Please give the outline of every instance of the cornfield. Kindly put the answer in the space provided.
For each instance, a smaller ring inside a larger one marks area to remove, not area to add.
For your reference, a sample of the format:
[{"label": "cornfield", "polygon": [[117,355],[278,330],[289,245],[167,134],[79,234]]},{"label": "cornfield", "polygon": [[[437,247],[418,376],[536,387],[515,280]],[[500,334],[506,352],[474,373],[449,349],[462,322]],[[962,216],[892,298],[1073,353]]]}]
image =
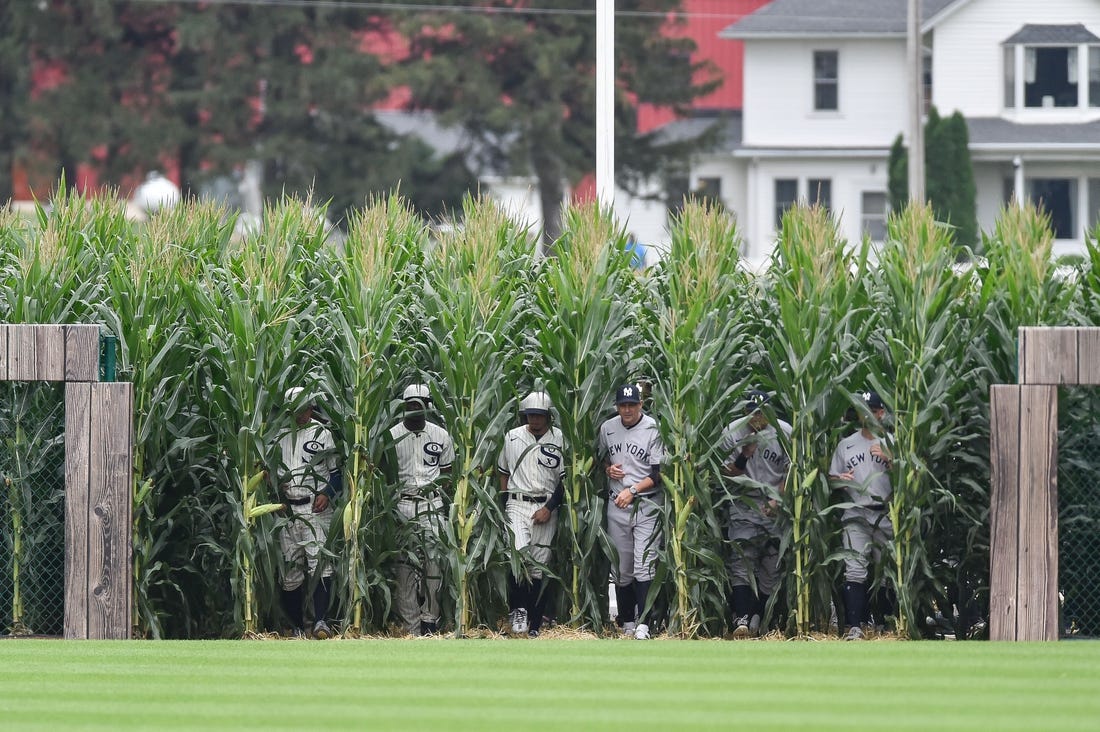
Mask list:
[{"label": "cornfield", "polygon": [[[1050,265],[1050,222],[1033,207],[1009,205],[983,243],[985,257],[977,260],[927,208],[913,207],[893,218],[884,243],[842,241],[827,210],[797,207],[786,213],[769,267],[750,273],[739,260],[740,232],[728,213],[689,201],[671,226],[671,251],[649,271],[633,270],[625,230],[598,207],[570,209],[552,258],[537,255],[537,234],[514,223],[487,200],[467,200],[462,227],[439,233],[396,195],[368,202],[349,222],[347,239],[333,243],[313,201],[288,199],[269,206],[258,229],[237,237],[231,212],[192,202],[134,224],[112,198],[83,199],[61,192],[30,220],[0,209],[0,323],[96,323],[120,338],[119,376],[135,388],[134,540],[135,636],[186,638],[235,637],[285,627],[279,604],[278,490],[267,474],[279,434],[292,424],[285,389],[301,385],[314,394],[341,451],[344,477],[325,558],[337,571],[331,616],[349,634],[391,631],[391,586],[401,528],[395,517],[396,492],[380,467],[388,429],[400,417],[400,391],[414,381],[430,385],[438,421],[450,430],[456,446],[444,541],[444,626],[459,636],[498,626],[506,615],[506,575],[514,557],[492,471],[504,433],[517,423],[517,401],[534,388],[548,390],[568,444],[565,497],[548,574],[557,622],[596,631],[609,625],[607,582],[613,551],[602,526],[607,487],[594,448],[598,423],[613,413],[613,389],[624,381],[646,380],[666,447],[664,528],[655,596],[667,612],[668,631],[680,637],[719,636],[728,631],[724,506],[716,447],[748,387],[775,394],[769,408],[793,426],[786,448],[792,464],[781,502],[781,561],[787,580],[768,607],[771,618],[788,635],[829,631],[843,561],[837,507],[826,476],[832,449],[851,430],[855,393],[873,387],[889,405],[895,539],[871,582],[897,591],[899,634],[919,638],[922,620],[953,601],[984,605],[988,591],[988,385],[1015,382],[1016,328],[1021,325],[1093,325],[1100,316],[1099,231],[1088,240],[1089,254],[1068,277]],[[21,501],[6,497],[4,539],[35,516]],[[17,560],[3,565],[16,576],[25,565]]]}]

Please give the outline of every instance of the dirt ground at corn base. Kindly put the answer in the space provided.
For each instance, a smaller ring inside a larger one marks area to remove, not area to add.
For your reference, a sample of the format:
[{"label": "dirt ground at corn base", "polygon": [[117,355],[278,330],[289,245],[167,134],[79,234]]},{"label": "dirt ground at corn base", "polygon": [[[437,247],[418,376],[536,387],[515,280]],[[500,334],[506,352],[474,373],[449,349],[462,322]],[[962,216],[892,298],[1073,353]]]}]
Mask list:
[{"label": "dirt ground at corn base", "polygon": [[[618,640],[636,642],[634,638],[610,629],[602,633],[597,633],[561,625],[541,629],[538,639],[515,635],[504,629],[495,629],[484,626],[472,628],[459,640],[477,639],[482,640],[517,641],[522,640],[535,643],[544,640],[567,641]],[[837,634],[814,633],[798,636],[789,636],[775,630],[759,637],[735,639],[731,632],[721,636],[693,638],[692,642],[729,641],[740,643],[786,642],[847,642]],[[445,632],[428,636],[413,636],[392,627],[388,632],[359,634],[352,632],[338,633],[330,640],[405,640],[411,642],[426,642],[456,639],[453,633]],[[277,633],[253,633],[243,636],[244,640],[319,642],[313,639]],[[892,632],[866,635],[863,642],[897,642],[905,639]],[[683,641],[681,637],[660,632],[652,637],[651,641]]]}]

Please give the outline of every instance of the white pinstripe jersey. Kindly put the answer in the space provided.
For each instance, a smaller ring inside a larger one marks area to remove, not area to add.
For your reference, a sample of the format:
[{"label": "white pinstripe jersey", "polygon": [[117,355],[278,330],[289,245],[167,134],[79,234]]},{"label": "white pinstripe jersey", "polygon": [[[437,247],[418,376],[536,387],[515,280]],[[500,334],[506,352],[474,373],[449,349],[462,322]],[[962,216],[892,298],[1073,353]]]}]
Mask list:
[{"label": "white pinstripe jersey", "polygon": [[[732,462],[740,455],[742,448],[750,444],[756,444],[755,452],[747,461],[743,474],[753,481],[781,490],[788,474],[790,460],[780,444],[776,427],[770,424],[757,432],[749,425],[753,415],[747,415],[732,422],[724,429],[719,446],[719,453],[725,462]],[[744,502],[759,504],[769,498],[764,489],[730,481],[730,486],[740,500],[731,507],[731,513],[736,516],[754,516],[754,512]],[[778,419],[778,425],[789,438],[792,431],[791,424]]]},{"label": "white pinstripe jersey", "polygon": [[287,472],[280,478],[282,491],[287,498],[298,499],[312,497],[324,491],[328,484],[330,474],[339,468],[332,435],[328,428],[317,422],[311,422],[303,426],[291,430],[281,438],[279,443],[282,463]]},{"label": "white pinstripe jersey", "polygon": [[871,454],[871,446],[879,442],[878,438],[869,439],[864,436],[862,430],[858,430],[842,440],[835,451],[830,465],[829,474],[835,476],[848,472],[853,474],[852,486],[845,489],[851,501],[858,506],[867,506],[889,502],[892,492],[889,471],[885,460]]},{"label": "white pinstripe jersey", "polygon": [[504,438],[504,446],[499,455],[497,463],[498,470],[509,476],[508,491],[537,497],[550,496],[564,477],[564,436],[559,428],[551,426],[541,438],[536,438],[524,424],[509,431]]},{"label": "white pinstripe jersey", "polygon": [[620,464],[626,474],[622,481],[610,480],[610,490],[616,493],[639,482],[650,474],[652,466],[658,466],[664,461],[665,452],[656,421],[653,417],[643,414],[638,422],[630,428],[626,427],[618,416],[606,420],[599,429],[598,450],[602,459],[611,464]]},{"label": "white pinstripe jersey", "polygon": [[394,442],[394,450],[396,455],[400,493],[408,495],[419,495],[422,489],[436,481],[439,477],[441,469],[450,468],[454,460],[454,451],[453,442],[449,434],[443,427],[431,422],[425,422],[424,428],[417,432],[411,432],[402,422],[391,428],[390,435]]}]

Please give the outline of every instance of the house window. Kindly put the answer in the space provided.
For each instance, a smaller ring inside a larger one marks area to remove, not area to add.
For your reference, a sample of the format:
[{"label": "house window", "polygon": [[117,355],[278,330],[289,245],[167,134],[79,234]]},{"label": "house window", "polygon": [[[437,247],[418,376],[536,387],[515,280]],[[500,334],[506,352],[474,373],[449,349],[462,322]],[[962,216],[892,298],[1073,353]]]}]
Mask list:
[{"label": "house window", "polygon": [[882,241],[886,239],[887,233],[886,219],[887,215],[887,193],[879,191],[864,191],[861,195],[861,228],[863,233],[873,241]]},{"label": "house window", "polygon": [[694,193],[696,197],[712,201],[720,201],[722,192],[722,181],[720,177],[700,177],[697,181]]},{"label": "house window", "polygon": [[1016,106],[1015,99],[1015,85],[1016,75],[1015,60],[1016,46],[1006,46],[1004,50],[1004,104],[1006,108],[1013,108]]},{"label": "house window", "polygon": [[798,179],[775,179],[775,227],[780,228],[782,224],[782,220],[784,213],[795,204],[798,196]]},{"label": "house window", "polygon": [[818,205],[827,210],[831,209],[831,179],[810,179],[807,181],[808,191],[807,200],[812,205]]},{"label": "house window", "polygon": [[670,217],[678,216],[682,211],[685,199],[690,193],[690,178],[685,175],[671,175],[667,178],[666,185],[666,205]]},{"label": "house window", "polygon": [[1027,193],[1031,201],[1050,216],[1052,228],[1056,239],[1076,239],[1075,213],[1077,194],[1077,180],[1064,178],[1029,178],[1026,182]]},{"label": "house window", "polygon": [[838,107],[838,51],[813,51],[814,88],[814,110],[819,111],[836,111]]},{"label": "house window", "polygon": [[1031,108],[1046,107],[1078,107],[1078,81],[1077,46],[1072,47],[1024,47],[1024,106]]},{"label": "house window", "polygon": [[1093,46],[1089,48],[1088,70],[1089,78],[1089,106],[1094,107],[1100,107],[1100,46]]}]

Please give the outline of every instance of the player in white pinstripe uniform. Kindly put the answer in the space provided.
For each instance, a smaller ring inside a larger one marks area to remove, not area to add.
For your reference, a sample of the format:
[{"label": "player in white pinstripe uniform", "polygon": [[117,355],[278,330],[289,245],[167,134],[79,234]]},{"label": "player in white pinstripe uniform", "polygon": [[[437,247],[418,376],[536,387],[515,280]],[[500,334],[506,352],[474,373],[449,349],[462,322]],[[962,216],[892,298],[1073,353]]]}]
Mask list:
[{"label": "player in white pinstripe uniform", "polygon": [[608,532],[618,554],[617,564],[613,564],[612,572],[620,621],[626,634],[632,631],[636,639],[649,639],[652,619],[644,613],[660,546],[660,515],[663,496],[660,487],[660,465],[665,455],[656,421],[642,412],[642,391],[636,384],[626,384],[617,390],[615,400],[618,416],[605,421],[599,429],[598,452],[609,480],[609,499],[607,507]]},{"label": "player in white pinstripe uniform", "polygon": [[439,595],[442,583],[440,534],[445,517],[443,495],[454,458],[453,440],[444,428],[426,419],[426,413],[431,402],[428,386],[414,383],[403,391],[405,413],[402,422],[390,429],[396,466],[398,515],[408,530],[406,535],[410,543],[402,548],[402,558],[396,566],[397,588],[395,596],[396,611],[406,631],[414,635],[429,635],[437,632],[440,618]]},{"label": "player in white pinstripe uniform", "polygon": [[544,392],[536,391],[521,400],[520,411],[527,423],[508,431],[497,464],[501,491],[507,495],[505,507],[514,548],[523,554],[525,561],[519,577],[514,572],[509,575],[509,600],[511,628],[514,633],[538,637],[545,606],[543,568],[549,562],[557,518],[556,510],[564,497],[564,438],[560,429],[551,425],[551,398]]},{"label": "player in white pinstripe uniform", "polygon": [[281,604],[299,634],[304,624],[303,609],[303,587],[312,584],[313,636],[325,640],[333,634],[325,619],[331,596],[330,579],[334,571],[331,563],[322,561],[320,557],[333,516],[332,500],[340,487],[341,478],[332,434],[326,426],[314,419],[314,405],[312,400],[303,402],[303,387],[292,387],[285,392],[284,398],[295,410],[295,425],[279,441],[280,468],[276,474],[282,500],[288,510],[288,521],[277,531],[283,558]]}]

